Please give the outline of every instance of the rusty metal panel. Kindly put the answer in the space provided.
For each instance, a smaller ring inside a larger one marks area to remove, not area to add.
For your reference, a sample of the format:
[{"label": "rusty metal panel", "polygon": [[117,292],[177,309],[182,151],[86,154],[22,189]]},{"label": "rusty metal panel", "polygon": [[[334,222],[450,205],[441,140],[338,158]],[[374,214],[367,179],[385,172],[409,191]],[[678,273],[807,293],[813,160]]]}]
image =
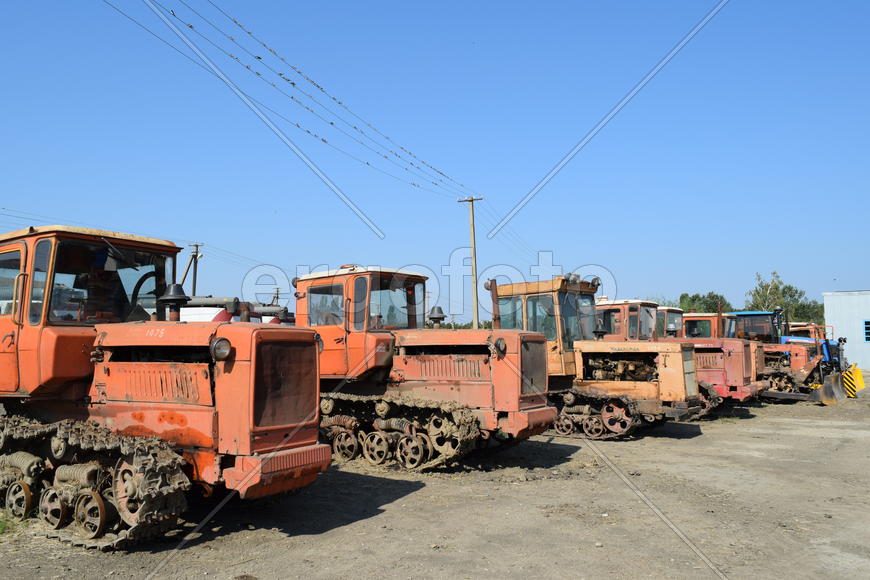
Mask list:
[{"label": "rusty metal panel", "polygon": [[717,369],[723,367],[723,358],[724,356],[722,352],[700,352],[696,352],[696,363],[698,369]]},{"label": "rusty metal panel", "polygon": [[489,368],[487,361],[488,357],[478,356],[471,358],[467,356],[451,356],[420,356],[410,360],[406,367],[406,372],[411,373],[416,365],[420,378],[425,379],[459,379],[463,378],[480,379],[488,374]]},{"label": "rusty metal panel", "polygon": [[204,363],[132,363],[120,362],[98,365],[95,388],[97,392],[94,399],[98,400],[156,402],[167,402],[202,405],[212,405],[209,365]]}]

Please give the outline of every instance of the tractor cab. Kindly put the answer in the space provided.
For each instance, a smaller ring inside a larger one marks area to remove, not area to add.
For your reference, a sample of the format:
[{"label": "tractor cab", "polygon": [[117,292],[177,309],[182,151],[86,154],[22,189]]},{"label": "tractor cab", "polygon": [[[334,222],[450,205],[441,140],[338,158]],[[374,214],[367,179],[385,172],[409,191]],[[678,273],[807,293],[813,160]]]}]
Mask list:
[{"label": "tractor cab", "polygon": [[559,276],[551,280],[495,286],[495,281],[487,281],[487,287],[496,299],[497,309],[497,328],[524,330],[543,333],[547,341],[548,362],[548,373],[551,377],[575,375],[575,356],[573,350],[573,342],[594,340],[595,322],[594,296],[599,282],[582,280],[573,276]]},{"label": "tractor cab", "polygon": [[668,306],[658,306],[656,316],[656,336],[660,338],[677,337],[683,337],[683,321],[684,311],[680,308]]},{"label": "tractor cab", "polygon": [[297,302],[296,324],[316,328],[322,340],[321,373],[324,378],[357,379],[376,370],[388,367],[393,348],[393,331],[424,328],[425,275],[412,272],[385,268],[370,268],[347,264],[339,269],[303,275],[293,280]]},{"label": "tractor cab", "polygon": [[157,299],[164,294],[175,267],[175,256],[181,248],[168,241],[125,234],[64,226],[40,226],[12,232],[0,236],[0,321],[0,394],[46,394],[72,381],[87,381],[93,372],[90,355],[96,336],[95,325],[165,319],[165,309]]},{"label": "tractor cab", "polygon": [[648,341],[655,340],[657,303],[644,300],[609,300],[605,298],[596,301],[597,319],[597,331],[602,333],[603,341],[628,341],[633,340]]},{"label": "tractor cab", "polygon": [[729,313],[736,316],[736,337],[748,340],[753,340],[768,344],[777,344],[781,343],[783,314],[780,308],[773,311],[744,311]]},{"label": "tractor cab", "polygon": [[683,336],[687,338],[736,338],[736,333],[737,317],[733,314],[702,313],[692,312],[684,314],[683,319]]}]

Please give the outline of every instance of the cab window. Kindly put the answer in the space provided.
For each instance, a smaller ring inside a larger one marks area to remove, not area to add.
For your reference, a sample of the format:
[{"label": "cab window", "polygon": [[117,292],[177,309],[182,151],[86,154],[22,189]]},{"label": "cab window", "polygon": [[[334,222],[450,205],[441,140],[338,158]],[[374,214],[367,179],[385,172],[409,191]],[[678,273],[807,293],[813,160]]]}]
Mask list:
[{"label": "cab window", "polygon": [[522,301],[521,297],[506,297],[498,299],[500,321],[502,329],[514,329],[523,330]]},{"label": "cab window", "polygon": [[556,330],[554,301],[552,295],[542,295],[528,297],[526,306],[528,325],[528,331],[543,333],[548,341],[556,340]]},{"label": "cab window", "polygon": [[711,324],[709,320],[689,320],[685,322],[685,333],[687,338],[711,338]]},{"label": "cab window", "polygon": [[36,325],[40,323],[42,319],[42,314],[46,291],[46,283],[48,275],[48,269],[51,251],[51,240],[42,240],[37,243],[34,254],[33,265],[33,272],[30,290],[29,321],[30,325]]},{"label": "cab window", "polygon": [[19,249],[18,250],[0,253],[0,315],[9,315],[13,314],[14,303],[13,305],[14,287],[16,278],[20,272],[21,258],[21,253]]},{"label": "cab window", "polygon": [[737,321],[732,318],[723,318],[723,338],[734,338],[736,334],[736,327]]},{"label": "cab window", "polygon": [[423,310],[424,286],[422,282],[413,278],[407,279],[401,276],[392,276],[376,277],[371,280],[371,286],[369,304],[370,314],[369,329],[402,329],[423,328]]},{"label": "cab window", "polygon": [[632,340],[637,340],[638,336],[638,306],[629,306],[629,334],[628,338]]},{"label": "cab window", "polygon": [[602,331],[606,334],[617,334],[620,330],[620,322],[619,309],[607,309],[598,312],[598,319],[599,325]]},{"label": "cab window", "polygon": [[312,326],[337,325],[343,324],[344,313],[343,306],[343,286],[340,284],[329,285],[313,286],[308,291],[308,303],[309,311],[308,315],[309,319],[308,324]]},{"label": "cab window", "polygon": [[641,306],[639,313],[638,338],[645,341],[652,340],[655,327],[656,309],[646,306]]},{"label": "cab window", "polygon": [[97,323],[131,322],[148,320],[157,309],[157,299],[165,289],[165,271],[166,255],[123,246],[104,240],[101,244],[75,240],[60,240],[57,245],[49,302],[48,322],[55,325],[89,325]]},{"label": "cab window", "polygon": [[353,311],[353,327],[355,331],[361,331],[365,330],[367,306],[366,305],[366,300],[368,292],[368,280],[364,277],[357,277],[354,282]]}]

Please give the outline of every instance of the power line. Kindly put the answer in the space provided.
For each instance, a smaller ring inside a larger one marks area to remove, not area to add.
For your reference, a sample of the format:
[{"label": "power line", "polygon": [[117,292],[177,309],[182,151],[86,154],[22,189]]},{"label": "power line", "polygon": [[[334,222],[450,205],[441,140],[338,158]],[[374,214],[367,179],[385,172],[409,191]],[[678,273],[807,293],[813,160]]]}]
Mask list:
[{"label": "power line", "polygon": [[[238,56],[228,51],[199,30],[191,23],[182,18],[173,10],[167,8],[155,0],[155,4],[225,56],[298,106],[317,118],[328,126],[370,151],[374,154],[399,168],[427,181],[436,187],[444,189],[456,195],[464,193],[439,178],[422,173],[423,168],[403,158],[391,149],[386,149],[387,153],[378,150],[337,125],[334,121],[329,120],[296,97],[281,89],[277,83],[271,81],[253,65],[245,62]],[[259,60],[261,64],[287,82],[296,90],[311,100],[324,110],[349,126],[383,149],[384,147],[361,130],[321,103],[311,94],[303,90],[295,83],[263,61],[261,57],[253,54],[235,40],[232,36],[228,35],[183,1],[178,0],[203,20],[254,58]],[[403,161],[405,165],[398,163],[393,156]],[[328,142],[325,138],[318,136],[324,143]],[[405,182],[417,187],[416,183]],[[392,177],[396,177],[388,173]]]},{"label": "power line", "polygon": [[[288,118],[284,115],[246,93],[243,93],[254,102],[280,119],[312,138],[333,149],[360,164],[417,189],[452,199],[456,198],[448,191],[438,191],[424,187],[416,182],[409,181],[393,174],[337,146],[299,123]],[[198,67],[211,75],[216,76],[212,71],[141,22],[112,3],[108,0],[101,0],[107,5],[150,35]],[[509,251],[527,255],[534,262],[537,258],[537,253],[512,227],[508,226],[504,229],[505,236],[497,238]],[[380,157],[389,160],[389,158],[373,149],[327,120],[284,91],[279,91],[297,104],[304,107],[321,119],[361,145],[366,147]],[[480,204],[484,214],[479,217],[490,227],[497,222],[497,217],[490,203]],[[175,13],[169,13],[174,17],[203,38],[207,38]],[[208,42],[235,60],[242,66],[251,72],[238,58],[228,53],[209,39]],[[349,112],[355,116],[353,112],[329,94],[312,80],[314,85],[320,88],[329,97],[342,105]],[[256,76],[274,88],[274,84],[270,82],[261,75]],[[260,263],[259,261],[249,258],[244,258],[253,263]],[[211,250],[220,250],[220,248],[210,244]],[[259,42],[272,52],[269,46],[255,38]],[[408,170],[391,159],[392,163],[406,170]],[[444,185],[433,184],[444,190]],[[164,11],[169,12],[164,6],[159,5]],[[186,7],[188,3],[182,2]]]},{"label": "power line", "polygon": [[396,147],[438,174],[471,193],[474,193],[462,183],[454,179],[444,172],[420,158],[408,149],[400,145],[352,110],[342,101],[331,94],[321,85],[305,73],[297,66],[290,64],[280,53],[254,34],[254,32],[230,15],[212,0],[207,0],[213,7],[256,42],[262,46],[276,58],[338,105]]},{"label": "power line", "polygon": [[[308,129],[299,122],[293,121],[246,93],[242,93],[259,106],[270,111],[298,130],[366,167],[379,172],[405,184],[418,189],[440,195],[442,193],[423,187],[419,184],[402,178],[354,155],[335,145],[315,132]],[[218,78],[213,72],[174,45],[134,18],[107,0],[101,0],[107,5],[155,38],[207,73]],[[301,106],[306,107],[301,102]]]}]

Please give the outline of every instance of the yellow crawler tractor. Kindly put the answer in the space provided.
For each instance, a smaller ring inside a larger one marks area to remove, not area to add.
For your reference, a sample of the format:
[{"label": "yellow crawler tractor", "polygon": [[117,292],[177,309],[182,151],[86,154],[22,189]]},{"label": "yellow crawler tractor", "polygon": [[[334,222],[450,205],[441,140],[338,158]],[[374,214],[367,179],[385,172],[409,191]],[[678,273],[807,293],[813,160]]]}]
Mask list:
[{"label": "yellow crawler tractor", "polygon": [[545,281],[499,285],[493,280],[488,281],[486,287],[492,295],[494,328],[519,329],[543,333],[547,339],[549,400],[560,411],[553,428],[561,435],[583,433],[586,437],[599,439],[627,436],[641,425],[668,420],[682,421],[694,418],[701,410],[691,345],[642,341],[613,342],[601,340],[601,331],[596,329],[595,293],[599,285],[599,280],[585,281],[573,276],[560,276]]}]

